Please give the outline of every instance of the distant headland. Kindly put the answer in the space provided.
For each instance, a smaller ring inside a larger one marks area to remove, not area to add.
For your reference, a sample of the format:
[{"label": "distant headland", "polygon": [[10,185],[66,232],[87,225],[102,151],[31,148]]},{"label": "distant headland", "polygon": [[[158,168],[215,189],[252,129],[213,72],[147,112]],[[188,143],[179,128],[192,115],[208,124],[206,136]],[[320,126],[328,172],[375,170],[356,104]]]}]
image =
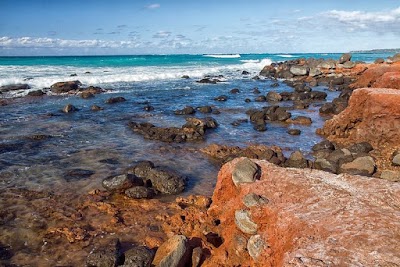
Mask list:
[{"label": "distant headland", "polygon": [[352,51],[349,53],[400,53],[400,48],[395,48],[391,49],[380,49],[364,50],[360,50]]}]

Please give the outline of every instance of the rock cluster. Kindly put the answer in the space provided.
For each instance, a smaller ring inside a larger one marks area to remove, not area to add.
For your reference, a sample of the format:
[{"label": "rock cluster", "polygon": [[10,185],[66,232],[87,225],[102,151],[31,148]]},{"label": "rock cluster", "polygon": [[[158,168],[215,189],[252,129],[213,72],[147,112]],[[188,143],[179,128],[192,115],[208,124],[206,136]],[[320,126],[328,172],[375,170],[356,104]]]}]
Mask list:
[{"label": "rock cluster", "polygon": [[205,136],[207,130],[217,128],[218,124],[215,119],[209,117],[202,119],[191,117],[186,118],[187,123],[180,128],[176,127],[170,127],[166,128],[158,127],[150,123],[144,123],[130,122],[129,126],[133,131],[142,135],[147,139],[155,140],[159,140],[165,142],[175,142],[180,143],[190,141],[204,140]]},{"label": "rock cluster", "polygon": [[185,187],[186,179],[173,171],[160,167],[155,167],[153,163],[149,161],[144,161],[138,163],[134,166],[126,170],[127,173],[116,176],[109,177],[103,180],[102,184],[105,189],[112,192],[122,193],[129,197],[134,199],[151,198],[157,194],[176,194],[182,192]]}]

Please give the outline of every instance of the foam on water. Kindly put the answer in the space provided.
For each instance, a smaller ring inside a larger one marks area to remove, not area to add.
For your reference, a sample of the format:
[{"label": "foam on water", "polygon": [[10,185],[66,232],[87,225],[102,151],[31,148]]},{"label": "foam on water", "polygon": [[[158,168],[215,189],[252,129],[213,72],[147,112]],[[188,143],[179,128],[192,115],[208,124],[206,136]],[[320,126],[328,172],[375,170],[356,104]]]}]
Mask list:
[{"label": "foam on water", "polygon": [[208,55],[203,55],[204,57],[219,58],[239,58],[241,57],[240,54],[206,54]]},{"label": "foam on water", "polygon": [[292,58],[299,57],[294,55],[288,54],[281,54],[277,55],[277,56],[285,58]]}]

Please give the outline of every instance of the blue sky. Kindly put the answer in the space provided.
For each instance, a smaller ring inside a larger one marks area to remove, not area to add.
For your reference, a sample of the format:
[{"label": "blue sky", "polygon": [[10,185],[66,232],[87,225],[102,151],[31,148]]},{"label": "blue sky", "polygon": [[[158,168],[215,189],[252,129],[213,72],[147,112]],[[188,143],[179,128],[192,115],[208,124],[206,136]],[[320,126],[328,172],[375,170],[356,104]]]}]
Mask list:
[{"label": "blue sky", "polygon": [[315,1],[281,0],[277,1],[257,0],[204,0],[200,1],[180,0],[106,0],[0,0],[0,55],[79,55],[112,54],[228,53],[343,52],[353,50],[400,47],[400,0],[369,1],[365,0],[323,0]]}]

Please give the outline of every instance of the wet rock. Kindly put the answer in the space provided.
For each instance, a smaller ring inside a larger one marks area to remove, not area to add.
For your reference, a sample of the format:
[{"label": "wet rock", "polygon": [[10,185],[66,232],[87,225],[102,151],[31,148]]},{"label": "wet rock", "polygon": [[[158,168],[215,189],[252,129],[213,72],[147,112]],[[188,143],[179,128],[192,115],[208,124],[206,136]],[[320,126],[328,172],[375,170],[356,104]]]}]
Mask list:
[{"label": "wet rock", "polygon": [[78,74],[74,73],[69,76],[71,77],[76,77],[77,75]]},{"label": "wet rock", "polygon": [[197,247],[193,249],[192,256],[192,267],[199,267],[200,265],[203,253],[203,251],[201,247]]},{"label": "wet rock", "polygon": [[329,141],[329,140],[326,140],[322,141],[314,145],[312,148],[313,151],[326,150],[334,150],[335,148],[335,147],[332,142]]},{"label": "wet rock", "polygon": [[11,247],[7,246],[4,245],[0,243],[0,260],[8,260],[12,258],[14,254],[13,253],[11,250]]},{"label": "wet rock", "polygon": [[266,65],[261,71],[259,75],[267,77],[272,77],[276,74],[276,70],[274,66],[270,65]]},{"label": "wet rock", "polygon": [[12,85],[8,85],[2,86],[0,88],[0,92],[5,92],[19,90],[23,90],[30,89],[30,86],[27,84],[10,84]]},{"label": "wet rock", "polygon": [[231,89],[230,92],[232,94],[236,94],[240,93],[240,90],[237,88],[233,88],[235,89]]},{"label": "wet rock", "polygon": [[309,106],[309,104],[304,101],[294,101],[293,105],[293,109],[307,109]]},{"label": "wet rock", "polygon": [[81,98],[86,99],[93,98],[94,96],[94,94],[92,92],[86,91],[84,92],[83,92],[80,94]]},{"label": "wet rock", "polygon": [[152,187],[158,191],[163,194],[177,194],[181,192],[185,189],[185,180],[187,180],[174,172],[160,167],[155,168],[151,169],[146,177],[146,179],[150,180]]},{"label": "wet rock", "polygon": [[235,127],[240,125],[244,123],[246,123],[249,121],[246,119],[239,119],[234,121],[230,124],[233,126],[235,126]]},{"label": "wet rock", "polygon": [[299,83],[301,84],[296,84],[294,87],[295,92],[300,93],[310,92],[311,90],[311,88],[310,87],[305,85],[304,83]]},{"label": "wet rock", "polygon": [[351,60],[352,56],[350,53],[346,53],[342,54],[338,61],[339,64],[342,64]]},{"label": "wet rock", "polygon": [[202,107],[197,107],[197,110],[202,113],[212,113],[213,110],[211,106],[200,106]]},{"label": "wet rock", "polygon": [[65,113],[71,113],[79,110],[74,106],[72,104],[68,104],[61,110]]},{"label": "wet rock", "polygon": [[177,267],[186,266],[189,260],[188,253],[188,247],[187,243],[188,241],[186,237],[182,235],[175,235],[169,239],[159,247],[153,260],[152,264],[158,267]]},{"label": "wet rock", "polygon": [[45,93],[41,90],[37,90],[33,91],[30,91],[28,94],[28,96],[37,97],[45,95]]},{"label": "wet rock", "polygon": [[254,235],[250,237],[247,244],[247,249],[249,254],[253,260],[257,262],[260,255],[265,251],[268,246],[268,245],[261,236],[262,235]]},{"label": "wet rock", "polygon": [[266,97],[264,96],[259,96],[255,98],[255,101],[258,102],[265,102],[266,101]]},{"label": "wet rock", "polygon": [[243,199],[243,203],[246,207],[250,208],[256,206],[260,206],[268,203],[268,199],[265,198],[261,196],[254,193],[250,193],[246,195],[245,195]]},{"label": "wet rock", "polygon": [[174,114],[177,115],[190,115],[195,113],[195,109],[193,107],[187,106],[181,110],[178,110],[174,111]]},{"label": "wet rock", "polygon": [[266,131],[267,129],[266,123],[257,123],[253,125],[253,129],[257,131],[262,132]]},{"label": "wet rock", "polygon": [[261,93],[259,89],[258,88],[254,88],[253,91],[254,94],[260,94]]},{"label": "wet rock", "polygon": [[293,75],[298,76],[303,76],[308,74],[309,70],[306,66],[295,66],[297,65],[290,67],[290,71]]},{"label": "wet rock", "polygon": [[143,109],[145,111],[149,112],[154,110],[154,107],[150,105],[145,105]]},{"label": "wet rock", "polygon": [[155,196],[155,191],[150,188],[144,187],[146,186],[135,186],[124,191],[125,195],[131,198],[136,199],[146,199],[151,198]]},{"label": "wet rock", "polygon": [[86,261],[86,266],[91,267],[112,267],[117,266],[121,264],[123,260],[122,256],[120,243],[118,239],[116,239],[105,245],[93,248],[89,254]]},{"label": "wet rock", "polygon": [[285,165],[286,167],[299,168],[305,168],[309,167],[309,164],[307,159],[305,159],[305,158],[301,151],[294,151],[290,156],[288,160],[286,160]]},{"label": "wet rock", "polygon": [[129,250],[124,253],[125,257],[125,259],[124,264],[120,266],[122,267],[151,267],[151,264],[155,255],[154,251],[144,246],[138,246]]},{"label": "wet rock", "polygon": [[254,163],[254,162],[247,158],[243,158],[243,159],[239,161],[236,165],[234,170],[232,174],[232,180],[234,184],[238,187],[240,184],[245,183],[251,183],[253,182],[260,177],[260,170],[257,164]]},{"label": "wet rock", "polygon": [[339,169],[339,172],[342,172],[351,174],[356,175],[371,176],[375,171],[376,166],[375,162],[373,158],[369,156],[364,156],[366,157],[361,157],[357,158],[351,162],[342,164]]},{"label": "wet rock", "polygon": [[115,192],[122,192],[134,186],[139,186],[143,185],[143,181],[131,174],[123,174],[121,175],[109,177],[103,180],[102,183],[103,187],[108,191]]},{"label": "wet rock", "polygon": [[188,75],[184,75],[180,78],[185,79],[190,79],[190,77]]},{"label": "wet rock", "polygon": [[104,102],[107,104],[112,104],[124,102],[127,100],[123,97],[112,97],[108,99]]},{"label": "wet rock", "polygon": [[251,101],[251,99],[247,98],[245,100],[246,103],[250,103]]},{"label": "wet rock", "polygon": [[197,83],[210,84],[218,84],[216,83],[220,81],[217,79],[204,78],[198,81],[197,82]]},{"label": "wet rock", "polygon": [[280,86],[281,85],[277,82],[273,83],[269,86],[272,88],[275,88]]},{"label": "wet rock", "polygon": [[297,129],[290,129],[286,132],[288,132],[288,134],[293,135],[300,135],[301,134],[301,130]]},{"label": "wet rock", "polygon": [[399,182],[400,180],[400,173],[399,171],[387,170],[383,170],[381,173],[380,178],[386,180],[394,182]]},{"label": "wet rock", "polygon": [[138,177],[143,179],[147,177],[151,169],[153,169],[155,166],[153,162],[149,161],[140,161],[134,166],[130,168],[129,169],[127,172],[133,174]]},{"label": "wet rock", "polygon": [[266,96],[266,100],[270,102],[277,102],[282,100],[282,96],[278,93],[273,91],[269,91],[271,92],[268,92]]},{"label": "wet rock", "polygon": [[70,91],[78,90],[80,85],[82,85],[80,81],[69,81],[65,82],[58,82],[52,85],[51,86],[50,88],[52,93],[60,94],[61,93],[66,93]]},{"label": "wet rock", "polygon": [[243,72],[242,70],[242,75],[250,75],[250,72],[244,70]]},{"label": "wet rock", "polygon": [[258,225],[251,219],[251,215],[250,211],[244,210],[238,210],[236,211],[235,212],[235,223],[238,228],[244,233],[249,234],[256,234],[258,229]]},{"label": "wet rock", "polygon": [[227,101],[228,99],[229,98],[225,95],[220,95],[222,96],[217,96],[219,97],[214,98],[214,100],[219,101]]},{"label": "wet rock", "polygon": [[285,121],[288,123],[294,124],[307,125],[311,125],[312,123],[312,122],[311,118],[304,116],[298,116],[292,119],[290,119],[290,118]]},{"label": "wet rock", "polygon": [[287,110],[281,109],[278,108],[275,113],[274,115],[276,116],[276,120],[280,121],[284,121],[288,120],[291,116],[291,113],[286,111]]},{"label": "wet rock", "polygon": [[92,105],[91,108],[92,111],[98,111],[103,110],[103,108],[99,106],[95,105]]}]

